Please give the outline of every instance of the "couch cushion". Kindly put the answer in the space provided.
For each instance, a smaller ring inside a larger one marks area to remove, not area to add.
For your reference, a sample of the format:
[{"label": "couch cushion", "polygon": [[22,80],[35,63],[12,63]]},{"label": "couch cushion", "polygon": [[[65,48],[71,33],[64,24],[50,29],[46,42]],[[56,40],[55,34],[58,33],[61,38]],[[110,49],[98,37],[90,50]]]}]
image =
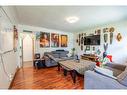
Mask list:
[{"label": "couch cushion", "polygon": [[125,71],[124,71],[119,75],[117,77],[118,81],[122,84],[126,86],[127,86],[127,67],[126,67]]},{"label": "couch cushion", "polygon": [[52,53],[51,55],[56,58],[59,58],[60,57],[58,53]]},{"label": "couch cushion", "polygon": [[67,54],[63,52],[64,53],[60,53],[59,57],[60,55],[60,58],[65,57],[67,57]]}]

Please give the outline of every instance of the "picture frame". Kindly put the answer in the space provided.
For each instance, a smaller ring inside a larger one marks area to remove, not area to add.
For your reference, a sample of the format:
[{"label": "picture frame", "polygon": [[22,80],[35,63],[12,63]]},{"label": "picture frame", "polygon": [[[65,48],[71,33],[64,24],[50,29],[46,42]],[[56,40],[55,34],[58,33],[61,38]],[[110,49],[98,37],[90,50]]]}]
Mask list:
[{"label": "picture frame", "polygon": [[51,33],[51,47],[59,47],[59,34],[55,33]]},{"label": "picture frame", "polygon": [[67,47],[68,45],[68,36],[66,35],[61,35],[61,47]]},{"label": "picture frame", "polygon": [[50,47],[50,33],[44,32],[40,32],[40,46],[41,48]]},{"label": "picture frame", "polygon": [[90,51],[90,46],[86,46],[86,51]]}]

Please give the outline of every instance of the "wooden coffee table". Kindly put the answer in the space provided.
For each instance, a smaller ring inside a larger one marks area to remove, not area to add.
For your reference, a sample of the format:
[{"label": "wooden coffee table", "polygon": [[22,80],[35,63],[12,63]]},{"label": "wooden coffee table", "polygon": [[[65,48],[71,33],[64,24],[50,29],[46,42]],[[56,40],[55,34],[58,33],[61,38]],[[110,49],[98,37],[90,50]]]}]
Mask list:
[{"label": "wooden coffee table", "polygon": [[86,60],[80,60],[80,62],[73,60],[65,60],[67,61],[62,61],[58,62],[58,70],[59,72],[61,67],[62,67],[64,71],[64,75],[67,76],[67,72],[70,72],[72,78],[74,83],[76,83],[76,79],[77,73],[83,75],[84,75],[84,72],[88,70],[93,70],[95,67],[96,64],[97,63]]}]

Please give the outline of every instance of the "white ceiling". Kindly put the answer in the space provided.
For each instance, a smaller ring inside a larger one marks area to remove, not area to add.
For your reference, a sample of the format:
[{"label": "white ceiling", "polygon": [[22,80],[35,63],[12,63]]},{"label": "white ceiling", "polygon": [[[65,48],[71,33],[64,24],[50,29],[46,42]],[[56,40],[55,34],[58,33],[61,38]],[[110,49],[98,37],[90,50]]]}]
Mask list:
[{"label": "white ceiling", "polygon": [[[68,32],[72,32],[84,30],[84,29],[89,28],[93,26],[97,26],[97,25],[109,23],[126,19],[127,17],[127,7],[123,6],[113,6],[115,7],[108,6],[102,7],[104,6],[17,6],[15,7],[17,12],[18,18],[20,24],[24,24],[29,25],[36,26],[53,29],[60,30]],[[69,16],[75,16],[79,17],[79,21],[75,23],[71,24],[67,22],[66,22],[65,18]]]}]

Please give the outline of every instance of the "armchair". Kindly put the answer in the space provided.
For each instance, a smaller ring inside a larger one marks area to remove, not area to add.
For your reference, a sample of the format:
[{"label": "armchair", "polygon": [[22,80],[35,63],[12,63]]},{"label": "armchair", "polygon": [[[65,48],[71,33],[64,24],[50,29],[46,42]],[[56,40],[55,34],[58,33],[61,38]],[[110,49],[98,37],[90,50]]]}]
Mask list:
[{"label": "armchair", "polygon": [[105,67],[106,68],[113,71],[113,75],[116,77],[124,71],[126,67],[126,65],[119,64],[113,63],[107,63]]},{"label": "armchair", "polygon": [[102,75],[93,71],[86,71],[85,73],[85,77],[84,88],[87,89],[127,89],[127,87],[121,84],[116,80],[112,78]]},{"label": "armchair", "polygon": [[46,60],[40,58],[40,54],[38,53],[36,53],[34,57],[33,64],[34,68],[38,68],[38,69],[46,66],[45,65],[45,64],[42,63]]},{"label": "armchair", "polygon": [[113,75],[117,78],[112,78],[96,72],[94,71],[86,71],[85,73],[85,77],[84,88],[87,89],[127,89],[127,85],[126,87],[127,82],[126,77],[127,79],[127,72],[126,65],[118,64],[111,63],[107,63],[105,67],[105,68],[109,69],[113,71]]}]

